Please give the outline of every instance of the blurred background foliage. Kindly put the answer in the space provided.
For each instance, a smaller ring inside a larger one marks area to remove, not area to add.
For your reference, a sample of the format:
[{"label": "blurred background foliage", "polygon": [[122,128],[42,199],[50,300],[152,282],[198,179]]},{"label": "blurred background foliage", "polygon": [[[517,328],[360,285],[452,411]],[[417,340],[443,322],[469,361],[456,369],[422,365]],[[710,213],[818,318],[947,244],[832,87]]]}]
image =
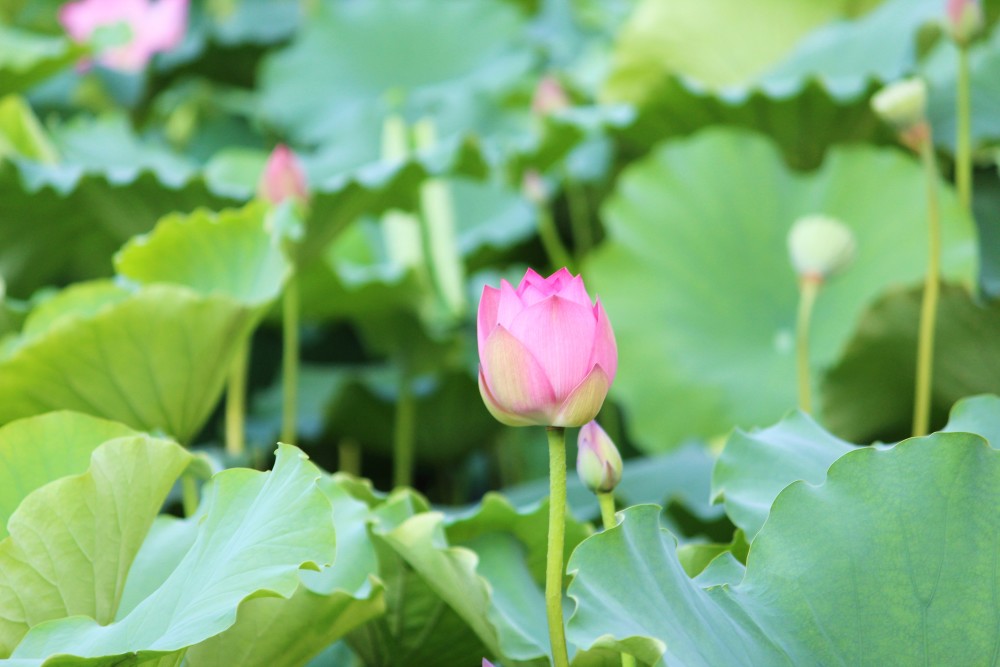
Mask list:
[{"label": "blurred background foliage", "polygon": [[[813,359],[822,424],[857,444],[906,437],[911,412],[917,289],[924,271],[926,215],[920,166],[869,109],[870,96],[883,84],[914,73],[927,79],[934,136],[941,165],[946,289],[940,315],[934,411],[938,427],[957,398],[1000,389],[996,296],[1000,291],[1000,180],[996,175],[1000,133],[1000,0],[987,0],[985,33],[971,47],[975,198],[972,217],[960,208],[951,188],[956,50],[944,32],[941,0],[449,0],[193,0],[184,42],[136,74],[74,66],[88,50],[65,37],[57,19],[58,1],[12,0],[0,11],[0,422],[62,406],[162,431],[222,458],[222,391],[235,339],[252,335],[247,431],[253,457],[262,465],[281,430],[281,295],[288,261],[260,229],[261,211],[213,214],[252,201],[265,160],[276,142],[290,145],[303,162],[313,194],[297,252],[303,323],[298,423],[301,444],[321,466],[336,471],[350,455],[379,489],[391,486],[391,452],[400,391],[415,394],[416,487],[437,503],[465,504],[498,487],[522,505],[544,496],[545,454],[540,431],[502,427],[487,414],[476,389],[475,311],[482,285],[558,268],[548,224],[609,314],[619,342],[620,371],[600,420],[628,457],[622,502],[663,502],[678,533],[728,543],[734,530],[708,502],[712,446],[732,430],[773,424],[795,405],[793,345],[797,281],[787,259],[784,236],[797,216],[822,212],[842,219],[859,239],[858,261],[823,293],[815,313]],[[246,226],[241,244],[212,245],[207,239],[219,225]],[[580,487],[569,491],[580,519],[594,518],[597,509]],[[171,237],[166,228],[181,223],[200,230],[187,240]],[[126,400],[152,388],[149,412]],[[416,236],[394,235],[390,218],[419,230]],[[453,247],[434,241],[441,226],[453,228]]]}]

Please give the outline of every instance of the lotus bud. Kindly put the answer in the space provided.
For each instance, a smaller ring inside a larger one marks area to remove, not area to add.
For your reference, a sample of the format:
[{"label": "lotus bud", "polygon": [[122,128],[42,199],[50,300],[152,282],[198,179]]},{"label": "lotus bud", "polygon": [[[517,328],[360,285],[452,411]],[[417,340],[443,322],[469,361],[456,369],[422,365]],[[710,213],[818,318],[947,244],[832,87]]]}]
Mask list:
[{"label": "lotus bud", "polygon": [[801,279],[820,281],[844,268],[854,257],[856,246],[854,235],[846,225],[833,218],[821,215],[811,215],[799,219],[794,223],[788,235],[787,243],[792,264]]},{"label": "lotus bud", "polygon": [[581,278],[563,268],[545,279],[529,268],[516,289],[503,279],[500,288],[484,287],[477,318],[477,333],[480,362],[479,387],[487,408],[496,419],[510,426],[542,425],[560,427],[582,426],[594,418],[600,409],[617,371],[617,347],[609,320],[600,302],[593,304]]},{"label": "lotus bud", "polygon": [[57,18],[71,39],[80,43],[100,41],[101,35],[113,30],[116,39],[100,48],[97,61],[108,68],[128,72],[139,72],[145,67],[154,54],[167,51],[179,45],[183,39],[186,29],[189,0],[79,0],[61,5]]},{"label": "lotus bud", "polygon": [[522,194],[527,200],[536,206],[542,206],[546,205],[548,198],[547,188],[544,179],[537,170],[531,169],[524,173],[522,181]]},{"label": "lotus bud", "polygon": [[881,118],[891,125],[898,131],[903,132],[915,126],[925,123],[927,100],[927,88],[925,82],[921,79],[914,77],[895,82],[885,87],[873,96],[871,103],[872,108]]},{"label": "lotus bud", "polygon": [[550,75],[542,78],[539,82],[535,90],[532,101],[532,110],[535,115],[543,117],[563,110],[571,106],[571,102],[562,85],[556,77]]},{"label": "lotus bud", "polygon": [[984,22],[983,11],[979,0],[947,0],[946,4],[947,28],[955,42],[960,45],[966,45],[982,30]]},{"label": "lotus bud", "polygon": [[611,492],[621,480],[623,464],[620,454],[612,440],[596,421],[590,421],[579,430],[578,441],[577,473],[582,483],[595,494]]},{"label": "lotus bud", "polygon": [[485,658],[483,658],[482,663],[482,667],[494,667],[493,663],[492,663]]},{"label": "lotus bud", "polygon": [[293,152],[285,145],[279,144],[274,149],[268,159],[258,186],[258,195],[273,204],[277,205],[288,199],[299,201],[305,201],[308,196],[306,177],[300,163]]}]

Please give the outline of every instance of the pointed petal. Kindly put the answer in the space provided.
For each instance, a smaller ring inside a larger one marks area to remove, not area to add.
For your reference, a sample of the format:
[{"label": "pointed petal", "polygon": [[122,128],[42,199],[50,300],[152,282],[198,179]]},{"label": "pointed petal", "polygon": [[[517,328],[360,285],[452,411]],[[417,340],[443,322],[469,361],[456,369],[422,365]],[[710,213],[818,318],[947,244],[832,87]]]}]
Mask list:
[{"label": "pointed petal", "polygon": [[562,267],[551,275],[545,280],[548,290],[553,294],[557,293],[571,282],[573,278],[572,274],[566,267]]},{"label": "pointed petal", "polygon": [[484,345],[486,339],[498,322],[498,313],[500,298],[500,290],[487,285],[483,289],[478,308],[477,317],[477,334],[479,355],[482,356]]},{"label": "pointed petal", "polygon": [[581,276],[574,276],[560,288],[558,295],[563,298],[585,306],[589,308],[594,307]]},{"label": "pointed petal", "polygon": [[524,276],[518,286],[518,290],[519,296],[529,286],[533,286],[544,291],[546,283],[546,279],[529,267],[526,271]]},{"label": "pointed petal", "polygon": [[543,369],[554,392],[557,402],[561,402],[587,374],[592,367],[591,361],[596,323],[592,309],[557,296],[553,296],[525,309],[515,318],[510,327],[511,334],[524,344]]},{"label": "pointed petal", "polygon": [[606,397],[610,384],[608,376],[598,364],[573,391],[560,407],[550,425],[555,426],[569,427],[582,426],[594,419],[600,410]]},{"label": "pointed petal", "polygon": [[502,423],[509,426],[520,426],[545,425],[544,421],[534,421],[531,419],[506,410],[494,398],[487,385],[482,368],[480,368],[479,377],[479,389],[485,405],[487,409],[493,417]]},{"label": "pointed petal", "polygon": [[553,295],[533,285],[528,285],[520,292],[520,297],[524,307],[529,307]]},{"label": "pointed petal", "polygon": [[497,323],[507,328],[516,316],[525,308],[519,295],[510,284],[505,280],[501,280],[501,286],[499,292],[499,299],[497,315]]},{"label": "pointed petal", "polygon": [[598,364],[605,370],[610,382],[613,382],[617,372],[618,356],[616,340],[610,322],[604,309],[598,297],[594,310],[596,321],[595,339],[591,364]]},{"label": "pointed petal", "polygon": [[488,387],[497,404],[505,411],[520,414],[537,413],[558,403],[543,368],[526,347],[510,332],[499,324],[486,340],[481,361],[482,371]]}]

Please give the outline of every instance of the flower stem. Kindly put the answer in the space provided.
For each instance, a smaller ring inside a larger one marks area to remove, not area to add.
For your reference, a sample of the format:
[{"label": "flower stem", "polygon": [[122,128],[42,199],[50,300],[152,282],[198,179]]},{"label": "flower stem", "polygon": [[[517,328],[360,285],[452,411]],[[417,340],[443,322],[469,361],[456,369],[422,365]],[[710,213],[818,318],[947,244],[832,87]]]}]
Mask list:
[{"label": "flower stem", "polygon": [[550,484],[550,496],[545,593],[548,624],[554,667],[568,667],[569,663],[562,612],[562,589],[564,565],[564,544],[566,501],[566,467],[565,428],[549,426],[547,430],[549,450]]},{"label": "flower stem", "polygon": [[929,130],[920,145],[920,155],[925,171],[928,201],[928,239],[929,257],[919,324],[916,377],[915,403],[913,421],[913,436],[925,435],[929,430],[934,341],[939,285],[941,242],[938,200],[938,177],[932,143]]},{"label": "flower stem", "polygon": [[356,476],[360,476],[361,470],[361,453],[359,443],[352,438],[343,438],[338,445],[338,468],[340,472],[344,472]]},{"label": "flower stem", "polygon": [[181,478],[181,485],[182,505],[185,517],[190,517],[197,511],[199,504],[199,497],[197,485],[197,481],[193,475],[189,473],[185,473]]},{"label": "flower stem", "polygon": [[572,180],[568,168],[564,172],[564,189],[568,203],[569,217],[577,257],[581,257],[593,246],[593,240],[589,217],[588,206],[586,195],[582,188]]},{"label": "flower stem", "polygon": [[281,441],[288,444],[295,444],[297,437],[297,400],[299,353],[299,296],[297,274],[293,272],[289,279],[285,288],[283,303],[283,401]]},{"label": "flower stem", "polygon": [[227,383],[225,414],[225,447],[226,453],[232,456],[239,456],[245,452],[245,407],[247,383],[247,371],[250,342],[249,338],[238,345],[229,372]]},{"label": "flower stem", "polygon": [[541,206],[537,207],[538,215],[538,228],[541,241],[550,263],[554,267],[566,267],[573,271],[573,263],[570,255],[560,238],[553,218],[550,211],[546,207]]},{"label": "flower stem", "polygon": [[395,420],[394,437],[394,487],[411,486],[412,482],[412,474],[414,451],[416,406],[409,373],[403,372],[400,378]]},{"label": "flower stem", "polygon": [[[615,506],[613,493],[609,492],[605,493],[597,493],[597,497],[599,502],[604,530],[608,530],[616,525],[615,514]],[[626,653],[621,653],[621,663],[622,667],[635,667],[635,657]]]},{"label": "flower stem", "polygon": [[820,278],[805,275],[800,281],[800,292],[797,319],[796,346],[799,408],[806,413],[812,413],[812,403],[809,358],[809,336],[812,313],[816,298],[822,283]]},{"label": "flower stem", "polygon": [[959,45],[958,50],[959,56],[957,78],[956,111],[957,121],[955,178],[960,202],[967,213],[971,213],[972,193],[971,112],[968,49],[966,45]]}]

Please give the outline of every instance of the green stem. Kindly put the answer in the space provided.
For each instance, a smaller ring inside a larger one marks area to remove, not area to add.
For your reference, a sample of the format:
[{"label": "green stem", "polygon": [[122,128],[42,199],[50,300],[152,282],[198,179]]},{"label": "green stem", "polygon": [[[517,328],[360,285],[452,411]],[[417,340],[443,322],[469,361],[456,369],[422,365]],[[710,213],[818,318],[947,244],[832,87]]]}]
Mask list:
[{"label": "green stem", "polygon": [[359,443],[352,438],[344,438],[339,442],[338,449],[338,455],[339,471],[348,473],[354,476],[359,477],[361,473],[361,453]]},{"label": "green stem", "polygon": [[293,272],[289,279],[285,289],[283,304],[283,401],[281,441],[288,444],[295,444],[297,439],[297,402],[299,351],[299,302],[298,279],[293,267]]},{"label": "green stem", "polygon": [[614,497],[611,492],[600,492],[596,494],[598,499],[601,513],[603,528],[607,530],[616,525],[615,516],[615,506]]},{"label": "green stem", "polygon": [[566,267],[573,270],[573,263],[570,255],[560,238],[553,218],[547,207],[538,206],[538,226],[540,238],[550,263],[553,268]]},{"label": "green stem", "polygon": [[245,450],[245,408],[247,385],[247,378],[250,341],[249,338],[238,345],[229,373],[227,383],[225,414],[225,451],[232,456],[241,456]]},{"label": "green stem", "polygon": [[960,201],[966,212],[971,214],[972,197],[971,115],[968,48],[961,44],[958,48],[959,57],[957,79],[956,112],[957,122],[955,179]]},{"label": "green stem", "polygon": [[581,258],[593,246],[593,240],[589,217],[588,205],[585,193],[579,185],[572,181],[568,170],[564,170],[564,187],[568,205],[570,224],[573,233],[576,256]]},{"label": "green stem", "polygon": [[394,487],[411,486],[414,450],[416,406],[409,373],[403,372],[400,379],[394,431]]},{"label": "green stem", "polygon": [[812,413],[812,407],[809,356],[809,335],[812,312],[821,283],[821,279],[811,276],[805,276],[800,281],[800,293],[797,318],[796,333],[796,347],[799,409],[806,413]]},{"label": "green stem", "polygon": [[913,422],[913,436],[925,435],[929,428],[931,397],[934,341],[939,284],[941,244],[938,199],[938,177],[932,143],[929,131],[920,146],[920,154],[925,171],[928,201],[928,239],[929,257],[919,324],[916,377],[915,404]]},{"label": "green stem", "polygon": [[[599,502],[604,530],[608,530],[612,528],[616,525],[615,514],[615,506],[613,493],[608,492],[606,493],[597,493],[597,497]],[[634,656],[626,653],[621,653],[621,663],[622,667],[635,667],[636,664]]]},{"label": "green stem", "polygon": [[199,497],[197,485],[197,481],[193,475],[186,473],[181,478],[182,507],[186,517],[190,517],[197,511],[199,504]]},{"label": "green stem", "polygon": [[549,633],[554,663],[554,667],[568,667],[569,663],[562,612],[562,590],[564,563],[564,544],[566,501],[566,463],[565,430],[561,427],[547,427],[549,450],[550,482],[550,496],[545,593]]}]

